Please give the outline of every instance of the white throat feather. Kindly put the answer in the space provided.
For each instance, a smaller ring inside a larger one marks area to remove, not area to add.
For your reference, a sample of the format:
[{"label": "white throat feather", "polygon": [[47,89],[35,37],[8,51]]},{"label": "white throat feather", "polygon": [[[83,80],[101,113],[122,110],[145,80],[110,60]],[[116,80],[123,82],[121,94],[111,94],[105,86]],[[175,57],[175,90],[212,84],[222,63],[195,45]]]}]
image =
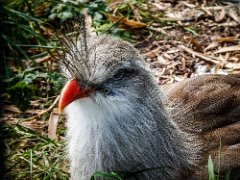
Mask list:
[{"label": "white throat feather", "polygon": [[[178,143],[181,139],[175,132],[172,128],[174,128],[168,120],[167,114],[155,104],[159,104],[159,102],[152,102],[152,104],[141,102],[134,102],[133,100],[122,97],[122,98],[112,96],[108,97],[97,95],[94,101],[91,97],[81,99],[74,102],[65,109],[68,116],[68,132],[67,134],[69,150],[69,156],[71,163],[71,179],[89,179],[92,174],[97,171],[101,171],[132,172],[150,168],[161,167],[153,172],[148,172],[137,175],[137,179],[150,179],[158,177],[162,179],[165,176],[171,179],[171,177],[175,178],[179,167],[184,157],[184,149],[182,153],[177,149],[181,148]],[[157,117],[160,121],[155,121]],[[148,98],[146,94],[146,99]],[[171,168],[176,168],[175,170]]]}]

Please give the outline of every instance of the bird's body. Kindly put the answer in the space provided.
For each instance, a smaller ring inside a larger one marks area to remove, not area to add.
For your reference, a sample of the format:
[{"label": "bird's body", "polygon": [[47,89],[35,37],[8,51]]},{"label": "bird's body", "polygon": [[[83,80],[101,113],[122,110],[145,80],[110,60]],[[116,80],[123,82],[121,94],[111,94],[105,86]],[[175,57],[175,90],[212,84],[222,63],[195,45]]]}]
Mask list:
[{"label": "bird's body", "polygon": [[[163,86],[162,90],[165,96],[164,104],[172,118],[178,125],[181,130],[187,134],[197,137],[200,148],[200,160],[198,163],[198,168],[195,173],[197,176],[206,177],[208,176],[208,169],[206,166],[209,154],[210,156],[211,154],[214,164],[216,170],[219,166],[221,172],[226,174],[229,169],[235,169],[236,174],[240,175],[240,75],[237,74],[233,75],[206,75],[198,76],[167,86]],[[219,152],[221,152],[221,156],[219,156]]]},{"label": "bird's body", "polygon": [[[194,116],[197,115],[201,116],[197,110],[193,117],[187,117],[187,104],[191,97],[180,99],[185,101],[179,102],[175,96],[178,87],[170,88],[166,88],[163,95],[159,86],[154,80],[150,72],[147,68],[142,58],[139,54],[129,43],[107,36],[99,36],[97,37],[87,37],[85,43],[81,44],[82,39],[77,39],[76,43],[67,42],[67,52],[63,71],[69,79],[73,79],[74,87],[79,85],[78,96],[70,94],[64,90],[61,96],[72,96],[71,102],[65,103],[63,99],[60,103],[61,109],[67,105],[66,110],[68,118],[67,126],[68,130],[67,135],[69,156],[71,164],[71,176],[74,180],[79,179],[83,180],[88,179],[95,171],[116,172],[131,179],[182,179],[195,175],[194,171],[203,158],[203,140],[200,136],[202,129],[195,121]],[[206,103],[212,103],[203,98],[200,103],[199,107],[207,108]],[[80,99],[82,88],[88,91]],[[237,121],[239,121],[240,114],[236,114]],[[195,132],[191,133],[191,127]],[[178,113],[176,112],[186,110],[186,111]],[[208,157],[205,152],[204,157]],[[177,101],[174,107],[175,99]],[[190,127],[184,127],[189,124]],[[239,166],[240,160],[237,160]],[[165,106],[170,109],[166,110]],[[199,86],[197,84],[192,87]],[[196,95],[194,91],[192,93]]]}]

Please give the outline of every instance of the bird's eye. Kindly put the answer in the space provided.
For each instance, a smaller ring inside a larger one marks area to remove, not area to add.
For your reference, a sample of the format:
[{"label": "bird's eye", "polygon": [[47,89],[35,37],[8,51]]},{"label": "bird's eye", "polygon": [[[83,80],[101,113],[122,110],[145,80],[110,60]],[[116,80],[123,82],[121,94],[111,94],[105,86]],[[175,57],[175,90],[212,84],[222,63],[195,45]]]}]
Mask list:
[{"label": "bird's eye", "polygon": [[133,75],[135,71],[134,69],[124,68],[125,69],[120,69],[114,74],[113,78],[116,79],[121,79],[128,76]]}]

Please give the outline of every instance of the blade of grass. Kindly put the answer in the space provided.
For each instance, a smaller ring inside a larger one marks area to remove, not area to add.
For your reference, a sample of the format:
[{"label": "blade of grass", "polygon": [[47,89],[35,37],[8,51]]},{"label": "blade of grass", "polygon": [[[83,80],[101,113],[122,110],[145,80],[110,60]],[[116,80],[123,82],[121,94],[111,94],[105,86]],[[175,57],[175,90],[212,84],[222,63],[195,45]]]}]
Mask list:
[{"label": "blade of grass", "polygon": [[230,180],[231,169],[229,170],[228,170],[227,174],[225,176],[225,180]]},{"label": "blade of grass", "polygon": [[214,169],[213,162],[211,156],[212,155],[209,155],[208,162],[208,166],[209,180],[215,180]]},{"label": "blade of grass", "polygon": [[32,148],[30,151],[30,179],[32,179],[32,171],[33,169],[32,170],[33,166],[32,163],[33,165],[32,158]]},{"label": "blade of grass", "polygon": [[31,16],[26,13],[15,10],[7,7],[2,7],[7,11],[5,12],[10,13],[14,14],[14,15],[10,15],[10,17],[14,16],[15,14],[17,17],[20,17],[27,21],[31,20],[34,21],[39,22],[37,23],[42,23],[42,20],[39,19]]},{"label": "blade of grass", "polygon": [[110,179],[113,179],[124,180],[115,173],[113,171],[112,173],[102,172],[96,172],[91,176],[90,180],[95,180],[95,177],[102,177]]},{"label": "blade of grass", "polygon": [[222,147],[221,142],[221,138],[220,141],[218,152],[218,166],[217,179],[218,180],[220,179],[220,175],[221,165],[221,149]]}]

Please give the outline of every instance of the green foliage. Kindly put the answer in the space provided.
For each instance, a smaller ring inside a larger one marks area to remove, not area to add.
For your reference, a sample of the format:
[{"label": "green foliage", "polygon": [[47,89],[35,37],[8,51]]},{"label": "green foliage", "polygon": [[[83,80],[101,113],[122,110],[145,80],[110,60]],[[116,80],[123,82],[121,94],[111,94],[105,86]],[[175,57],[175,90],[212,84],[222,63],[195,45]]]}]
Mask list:
[{"label": "green foliage", "polygon": [[185,27],[184,29],[189,32],[190,32],[194,35],[198,35],[197,30],[195,27]]},{"label": "green foliage", "polygon": [[6,53],[5,51],[6,56],[14,56],[19,57],[20,53],[23,56],[28,59],[30,58],[26,50],[25,45],[30,44],[47,45],[47,40],[41,35],[40,30],[41,32],[40,26],[43,21],[41,19],[34,17],[32,10],[36,7],[29,7],[30,5],[28,1],[12,1],[12,2],[1,7],[0,11],[2,15],[0,27],[1,27],[1,34],[0,38],[3,43]]},{"label": "green foliage", "polygon": [[30,104],[30,100],[32,99],[35,94],[35,90],[33,86],[31,85],[29,85],[24,82],[19,82],[12,86],[8,89],[8,93],[9,93],[11,98],[10,98],[13,103],[18,106],[21,111],[23,111],[27,110]]},{"label": "green foliage", "polygon": [[105,14],[109,11],[109,10],[105,2],[101,1],[97,0],[99,1],[95,1],[89,4],[88,9],[89,14],[93,17],[93,25],[95,28],[100,26],[106,22]]},{"label": "green foliage", "polygon": [[75,7],[68,4],[60,3],[59,4],[55,4],[57,5],[53,7],[50,13],[49,18],[49,19],[53,20],[56,19],[60,19],[60,21],[65,21],[65,20],[73,18],[78,12],[79,14],[79,9]]},{"label": "green foliage", "polygon": [[8,145],[8,151],[7,164],[5,178],[8,179],[43,179],[47,180],[54,179],[68,179],[69,175],[67,172],[68,167],[67,166],[68,162],[64,163],[65,159],[64,144],[62,141],[56,142],[32,130],[22,126],[18,124],[14,125],[6,125],[2,126],[4,134],[1,135],[5,137],[5,141]]},{"label": "green foliage", "polygon": [[217,171],[217,180],[221,179],[220,178],[221,163],[221,159],[222,145],[221,140],[220,138],[220,143],[218,151],[218,158]]},{"label": "green foliage", "polygon": [[209,155],[208,162],[208,166],[209,180],[215,180],[214,168],[213,163],[211,156],[212,155]]},{"label": "green foliage", "polygon": [[230,178],[231,170],[228,170],[227,174],[225,176],[225,180],[230,180]]},{"label": "green foliage", "polygon": [[113,172],[109,173],[105,172],[96,172],[91,176],[90,180],[95,180],[96,177],[102,177],[108,179],[123,180],[122,178],[117,175],[117,174]]},{"label": "green foliage", "polygon": [[108,11],[107,6],[105,2],[101,0],[92,1],[84,3],[85,2],[77,1],[66,1],[62,0],[64,1],[58,1],[58,3],[54,2],[52,4],[53,8],[52,8],[48,17],[51,20],[55,20],[59,19],[62,23],[63,22],[68,19],[74,18],[76,15],[81,13],[83,9],[87,9],[89,14],[93,17],[93,21],[94,23],[99,22],[104,18],[103,14],[104,14]]},{"label": "green foliage", "polygon": [[[222,144],[220,139],[220,142],[218,150],[217,168],[217,174],[215,174],[214,169],[213,161],[211,157],[211,155],[209,155],[208,162],[208,168],[209,180],[215,180],[215,179],[217,180],[222,179],[220,171],[221,171],[221,161],[222,159],[221,155],[222,149]],[[225,179],[228,180],[230,179],[231,168],[225,175]]]},{"label": "green foliage", "polygon": [[64,81],[62,77],[59,73],[55,72],[42,72],[38,70],[35,68],[29,68],[31,69],[27,69],[21,73],[18,74],[12,78],[7,79],[4,81],[12,85],[7,89],[7,91],[11,97],[10,100],[22,111],[23,111],[27,110],[30,104],[30,100],[32,100],[36,94],[36,96],[45,97],[52,96],[60,92],[61,89],[63,85],[63,81]]},{"label": "green foliage", "polygon": [[[113,22],[108,18],[108,14],[111,14],[110,10],[107,5],[106,2],[104,3],[100,1],[94,1],[96,2],[90,4],[88,7],[89,13],[92,15],[93,19],[93,26],[96,32],[99,34],[103,33],[104,34],[111,34],[111,36],[114,36],[119,37],[127,41],[132,42],[133,42],[131,28],[129,29],[122,28],[121,25],[120,21]],[[135,16],[129,4],[130,3],[135,6],[136,9],[137,7],[140,13],[143,12],[139,10],[139,6],[140,8],[144,1],[145,0],[137,1],[134,0],[130,1],[124,1],[115,7],[114,10],[116,14],[121,14],[117,16],[120,17],[128,19],[135,19]]]}]

